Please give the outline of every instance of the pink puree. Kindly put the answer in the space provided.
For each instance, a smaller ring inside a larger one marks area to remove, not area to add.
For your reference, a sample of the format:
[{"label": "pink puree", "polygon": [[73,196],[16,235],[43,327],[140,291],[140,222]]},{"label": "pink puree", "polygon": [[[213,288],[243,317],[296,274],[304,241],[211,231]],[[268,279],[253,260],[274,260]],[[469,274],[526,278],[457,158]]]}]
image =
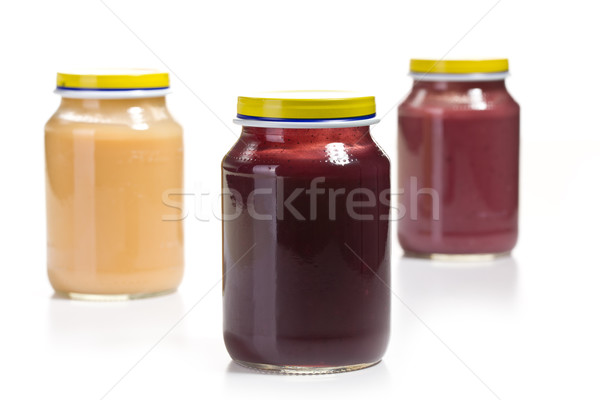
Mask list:
[{"label": "pink puree", "polygon": [[[518,230],[519,124],[519,106],[508,93],[503,80],[484,82],[415,82],[411,93],[398,109],[399,139],[399,187],[405,189],[399,204],[407,212],[398,224],[399,240],[405,251],[420,253],[464,254],[508,252],[516,245]],[[433,188],[438,194],[438,208],[434,196],[422,188]]]}]

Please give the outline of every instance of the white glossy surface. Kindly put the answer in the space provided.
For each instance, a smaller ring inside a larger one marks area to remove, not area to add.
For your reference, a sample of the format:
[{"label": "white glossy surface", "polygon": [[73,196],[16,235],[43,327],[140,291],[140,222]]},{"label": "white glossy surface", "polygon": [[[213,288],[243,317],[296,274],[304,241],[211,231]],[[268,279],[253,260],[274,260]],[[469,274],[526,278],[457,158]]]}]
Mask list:
[{"label": "white glossy surface", "polygon": [[[562,5],[502,1],[472,30],[468,30],[496,3],[476,1],[391,2],[375,1],[367,3],[305,1],[288,9],[276,1],[195,3],[175,0],[163,3],[106,0],[108,5],[152,49],[148,50],[100,1],[10,2],[0,5],[1,75],[4,79],[1,101],[2,143],[0,147],[2,267],[0,271],[0,399],[67,399],[330,398],[367,399],[583,399],[599,397],[600,324],[599,320],[600,134],[598,124],[599,80],[574,78],[578,71],[570,61],[585,54],[584,69],[600,65],[595,38],[600,37],[600,28],[589,2],[578,0]],[[255,374],[231,363],[221,340],[220,226],[213,216],[219,205],[207,192],[219,191],[219,162],[241,130],[232,124],[237,94],[253,90],[335,88],[363,90],[376,94],[381,123],[373,127],[374,136],[392,157],[395,153],[395,104],[409,91],[408,64],[409,57],[441,57],[452,47],[448,57],[510,57],[511,71],[508,87],[523,109],[521,237],[512,258],[482,265],[456,266],[404,258],[395,244],[393,256],[393,335],[384,362],[370,369],[336,376],[296,377]],[[176,73],[168,106],[186,130],[186,187],[189,211],[186,227],[186,277],[178,293],[164,297],[120,303],[85,303],[54,298],[45,274],[45,238],[43,125],[59,103],[54,94],[55,71],[66,65],[129,66],[162,66],[152,51]],[[344,32],[344,40],[323,40],[333,32]],[[265,42],[240,43],[251,34]],[[278,49],[277,54],[259,49],[263,43]],[[368,47],[368,55],[355,50]],[[452,46],[468,31],[459,45]]]}]

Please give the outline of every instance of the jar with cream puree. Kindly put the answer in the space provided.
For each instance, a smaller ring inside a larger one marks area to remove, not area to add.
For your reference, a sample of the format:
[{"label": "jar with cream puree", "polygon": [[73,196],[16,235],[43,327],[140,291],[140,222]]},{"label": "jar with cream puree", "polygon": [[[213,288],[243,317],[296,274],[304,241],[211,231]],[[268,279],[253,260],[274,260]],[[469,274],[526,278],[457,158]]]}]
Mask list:
[{"label": "jar with cream puree", "polygon": [[390,324],[390,251],[389,228],[390,162],[371,136],[370,125],[377,123],[373,96],[357,96],[342,92],[299,92],[270,92],[256,97],[239,97],[237,123],[242,125],[241,137],[222,161],[224,339],[228,352],[237,363],[252,368],[295,374],[318,374],[348,371],[368,367],[380,361],[387,346]]},{"label": "jar with cream puree", "polygon": [[519,174],[519,106],[506,89],[505,80],[508,74],[508,59],[490,60],[412,60],[410,69],[414,82],[411,92],[398,109],[398,124],[399,182],[401,197],[400,209],[405,213],[398,222],[398,233],[400,242],[406,254],[441,259],[473,259],[492,258],[509,253],[517,243],[518,227]]},{"label": "jar with cream puree", "polygon": [[58,73],[56,93],[62,97],[60,105],[45,127],[47,227],[47,264],[49,280],[56,292],[73,298],[105,300],[138,298],[172,292],[180,284],[183,272],[183,228],[180,216],[183,160],[182,129],[167,110],[165,96],[169,91],[169,74],[153,70],[133,69],[87,71],[79,73]]}]

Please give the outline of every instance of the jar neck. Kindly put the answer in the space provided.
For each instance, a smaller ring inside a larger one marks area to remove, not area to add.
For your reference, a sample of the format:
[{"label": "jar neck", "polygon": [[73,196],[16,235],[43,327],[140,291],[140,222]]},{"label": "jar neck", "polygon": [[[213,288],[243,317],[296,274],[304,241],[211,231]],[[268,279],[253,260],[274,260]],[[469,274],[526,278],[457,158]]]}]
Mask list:
[{"label": "jar neck", "polygon": [[146,107],[161,108],[166,107],[166,100],[164,95],[160,97],[122,99],[90,99],[68,98],[63,97],[60,104],[61,108],[73,108],[91,111],[98,111],[105,112],[124,110],[134,107]]},{"label": "jar neck", "polygon": [[242,139],[247,138],[254,138],[260,141],[280,143],[289,143],[290,145],[312,143],[317,144],[322,143],[341,142],[354,144],[363,140],[371,140],[370,133],[370,126],[347,127],[339,128],[318,128],[302,129],[280,128],[271,128],[243,126],[242,133]]},{"label": "jar neck", "polygon": [[85,99],[63,98],[54,116],[56,118],[72,122],[115,124],[134,126],[138,129],[143,126],[148,126],[148,124],[173,120],[166,106],[165,96],[161,97],[126,99]]},{"label": "jar neck", "polygon": [[423,81],[415,80],[413,84],[413,89],[425,89],[431,91],[465,91],[471,89],[478,88],[482,90],[506,90],[505,82],[504,78],[499,80],[487,81]]}]

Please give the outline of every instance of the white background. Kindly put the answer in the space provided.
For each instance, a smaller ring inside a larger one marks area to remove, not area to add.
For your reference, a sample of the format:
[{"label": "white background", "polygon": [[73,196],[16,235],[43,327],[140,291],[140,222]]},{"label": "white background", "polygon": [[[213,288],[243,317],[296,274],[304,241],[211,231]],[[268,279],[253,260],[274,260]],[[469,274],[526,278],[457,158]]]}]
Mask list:
[{"label": "white background", "polygon": [[[154,1],[3,1],[0,7],[0,74],[3,92],[0,98],[1,247],[0,292],[0,398],[75,399],[326,398],[474,399],[599,398],[600,350],[599,176],[600,172],[598,41],[600,29],[592,1],[540,2],[518,0],[393,1]],[[237,95],[254,89],[357,89],[377,95],[378,114],[385,118],[372,132],[395,164],[395,105],[409,90],[411,82],[406,74],[410,57],[451,58],[509,57],[510,63],[509,89],[522,108],[521,236],[513,257],[494,263],[459,266],[404,259],[394,239],[393,266],[393,335],[383,363],[365,371],[324,377],[291,377],[256,374],[231,364],[221,339],[220,224],[207,209],[194,210],[192,200],[186,226],[186,275],[178,293],[167,297],[123,303],[87,303],[56,299],[46,277],[43,126],[60,101],[52,92],[57,69],[75,66],[150,66],[170,69],[174,91],[168,105],[185,130],[186,190],[219,192],[220,160],[235,141],[240,129],[233,124]],[[207,215],[209,223],[194,219]]]}]

